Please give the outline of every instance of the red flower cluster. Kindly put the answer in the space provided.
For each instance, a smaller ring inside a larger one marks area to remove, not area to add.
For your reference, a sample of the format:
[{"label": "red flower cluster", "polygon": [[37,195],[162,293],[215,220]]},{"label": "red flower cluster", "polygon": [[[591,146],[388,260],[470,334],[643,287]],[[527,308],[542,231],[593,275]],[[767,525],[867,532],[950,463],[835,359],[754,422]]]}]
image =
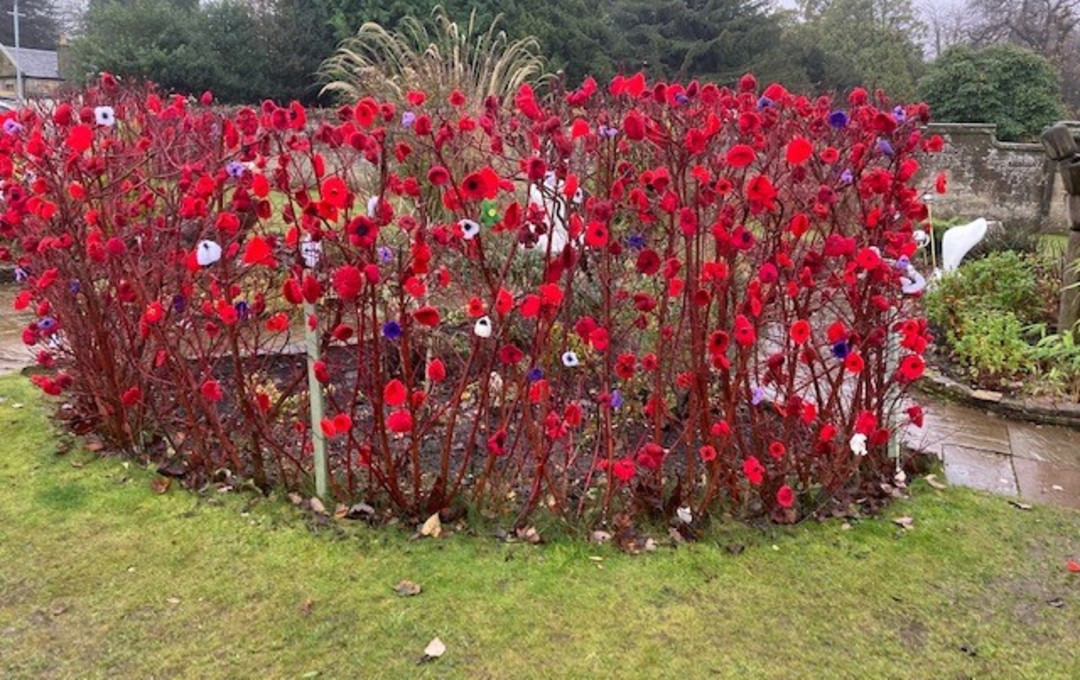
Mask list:
[{"label": "red flower cluster", "polygon": [[[332,415],[314,426],[327,438],[337,496],[382,499],[409,513],[434,512],[466,494],[478,505],[516,500],[525,515],[543,506],[574,518],[650,506],[676,486],[697,515],[723,502],[729,509],[791,510],[812,488],[834,493],[887,476],[893,465],[884,454],[898,394],[923,373],[928,331],[903,293],[899,262],[915,256],[914,230],[927,212],[915,183],[919,155],[940,150],[940,140],[924,138],[925,105],[899,106],[858,89],[845,101],[804,97],[746,76],[734,89],[710,83],[651,83],[640,72],[552,97],[524,85],[510,101],[470,102],[458,91],[445,100],[411,89],[395,103],[364,98],[321,120],[298,105],[245,107],[226,116],[178,97],[103,83],[54,108],[9,113],[0,140],[0,236],[26,285],[16,304],[37,313],[22,335],[45,367],[63,366],[65,373],[34,379],[50,395],[72,390],[77,406],[112,442],[130,447],[167,435],[197,479],[225,466],[262,484],[298,484],[311,470],[308,368],[289,349],[296,334],[313,331],[323,359],[309,370]],[[854,455],[848,443],[865,434],[868,455]]]}]

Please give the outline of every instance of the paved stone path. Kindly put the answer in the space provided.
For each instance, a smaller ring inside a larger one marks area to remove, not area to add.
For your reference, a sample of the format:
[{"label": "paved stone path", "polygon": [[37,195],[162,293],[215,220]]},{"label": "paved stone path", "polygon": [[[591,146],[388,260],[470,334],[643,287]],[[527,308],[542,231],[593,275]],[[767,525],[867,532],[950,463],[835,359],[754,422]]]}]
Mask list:
[{"label": "paved stone path", "polygon": [[926,415],[923,429],[910,428],[905,434],[908,445],[935,454],[943,460],[946,477],[950,483],[989,491],[1030,501],[1080,508],[1080,430],[1007,420],[990,413],[960,405],[935,401],[927,397],[923,399]]}]

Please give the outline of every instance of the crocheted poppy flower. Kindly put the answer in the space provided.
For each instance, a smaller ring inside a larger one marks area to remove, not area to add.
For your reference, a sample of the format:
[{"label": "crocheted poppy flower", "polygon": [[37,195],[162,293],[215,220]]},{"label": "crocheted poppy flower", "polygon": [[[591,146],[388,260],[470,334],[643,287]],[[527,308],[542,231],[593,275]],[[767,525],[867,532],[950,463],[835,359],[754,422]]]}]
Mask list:
[{"label": "crocheted poppy flower", "polygon": [[358,268],[352,265],[343,265],[336,269],[332,277],[332,284],[338,296],[344,300],[351,300],[356,298],[362,289],[364,284],[364,276]]},{"label": "crocheted poppy flower", "polygon": [[789,334],[792,341],[796,344],[801,345],[805,344],[810,340],[812,331],[810,323],[807,320],[801,319],[793,322],[789,330]]},{"label": "crocheted poppy flower", "polygon": [[408,396],[408,391],[404,384],[398,379],[392,379],[384,386],[383,393],[383,399],[386,404],[393,407],[400,406],[404,404]]},{"label": "crocheted poppy flower", "polygon": [[784,509],[791,508],[794,503],[794,499],[795,499],[793,490],[787,485],[783,485],[778,490],[776,496],[776,501],[779,506]]},{"label": "crocheted poppy flower", "polygon": [[411,413],[406,409],[401,409],[392,412],[388,415],[386,421],[387,427],[391,432],[399,434],[410,432],[413,427],[413,419]]},{"label": "crocheted poppy flower", "polygon": [[[438,310],[431,306],[422,306],[413,313],[413,318],[419,323],[430,328],[434,328],[438,326],[440,322],[440,315]],[[383,332],[388,338],[386,325],[384,325]],[[397,335],[400,336],[400,328],[399,326]]]},{"label": "crocheted poppy flower", "polygon": [[621,458],[612,465],[612,474],[619,482],[628,483],[634,476],[636,472],[636,465],[633,459],[629,458]]},{"label": "crocheted poppy flower", "polygon": [[811,156],[813,152],[813,146],[805,137],[796,137],[789,142],[786,148],[785,155],[786,161],[792,165],[799,165],[807,161]]},{"label": "crocheted poppy flower", "polygon": [[426,369],[426,375],[427,379],[435,383],[439,383],[446,379],[446,370],[444,362],[440,359],[436,358],[429,363]]},{"label": "crocheted poppy flower", "polygon": [[756,340],[756,332],[752,324],[746,316],[741,314],[736,317],[734,325],[734,336],[737,344],[743,347],[748,347],[754,344]]},{"label": "crocheted poppy flower", "polygon": [[781,441],[774,441],[769,444],[768,450],[771,457],[775,460],[779,460],[783,459],[787,451],[786,447]]},{"label": "crocheted poppy flower", "polygon": [[743,467],[743,472],[747,479],[751,484],[756,486],[762,484],[764,478],[765,468],[755,456],[749,456],[744,460]]},{"label": "crocheted poppy flower", "polygon": [[726,161],[728,165],[737,168],[744,168],[748,166],[756,160],[757,155],[754,149],[748,145],[744,144],[738,144],[731,147],[726,154]]},{"label": "crocheted poppy flower", "polygon": [[911,382],[920,378],[924,374],[925,368],[925,362],[922,357],[916,354],[908,354],[901,361],[898,370],[899,375],[901,379],[906,382]]}]

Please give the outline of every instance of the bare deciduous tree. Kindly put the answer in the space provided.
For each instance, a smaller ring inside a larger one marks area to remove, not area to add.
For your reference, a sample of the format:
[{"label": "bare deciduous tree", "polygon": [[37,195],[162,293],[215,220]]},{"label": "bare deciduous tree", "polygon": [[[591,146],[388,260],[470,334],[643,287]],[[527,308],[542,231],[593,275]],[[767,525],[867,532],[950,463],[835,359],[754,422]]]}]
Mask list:
[{"label": "bare deciduous tree", "polygon": [[972,18],[970,36],[973,43],[979,45],[1008,42],[1030,49],[1048,58],[1056,64],[1062,64],[1076,49],[1076,34],[1080,18],[1080,0],[969,0],[966,7]]},{"label": "bare deciduous tree", "polygon": [[969,42],[973,27],[972,16],[962,4],[945,4],[931,0],[924,0],[918,4],[918,9],[927,28],[925,45],[930,55],[935,58],[940,55],[951,46]]}]

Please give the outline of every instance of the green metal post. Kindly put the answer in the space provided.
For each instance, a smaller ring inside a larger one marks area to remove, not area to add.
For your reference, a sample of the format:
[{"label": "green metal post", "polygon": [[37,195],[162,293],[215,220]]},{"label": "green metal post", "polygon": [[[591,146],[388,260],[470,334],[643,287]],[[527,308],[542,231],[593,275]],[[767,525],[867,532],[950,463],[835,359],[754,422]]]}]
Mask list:
[{"label": "green metal post", "polygon": [[[315,365],[320,359],[318,324],[314,323],[316,312],[315,304],[304,302],[304,321],[311,421],[311,425],[316,496],[323,500],[327,499],[328,487],[328,469],[325,437],[321,428],[324,412],[324,405],[322,387],[315,373]],[[321,253],[320,243],[315,242],[302,243],[302,252],[307,268],[314,269],[318,264]]]}]

